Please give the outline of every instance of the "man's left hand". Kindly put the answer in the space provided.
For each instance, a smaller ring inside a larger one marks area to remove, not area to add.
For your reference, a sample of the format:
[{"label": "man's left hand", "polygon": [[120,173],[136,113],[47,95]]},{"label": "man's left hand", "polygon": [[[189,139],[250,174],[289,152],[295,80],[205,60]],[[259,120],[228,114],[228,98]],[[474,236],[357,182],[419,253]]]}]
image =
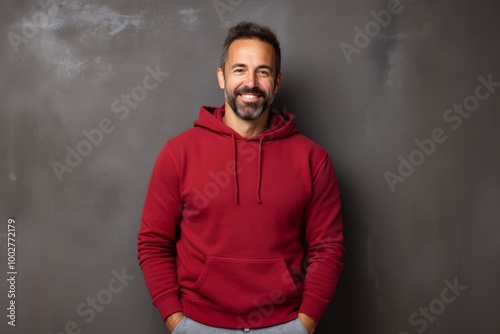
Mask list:
[{"label": "man's left hand", "polygon": [[299,319],[307,330],[308,332],[308,334],[313,334],[316,328],[316,323],[314,319],[303,313],[298,313],[298,317]]}]

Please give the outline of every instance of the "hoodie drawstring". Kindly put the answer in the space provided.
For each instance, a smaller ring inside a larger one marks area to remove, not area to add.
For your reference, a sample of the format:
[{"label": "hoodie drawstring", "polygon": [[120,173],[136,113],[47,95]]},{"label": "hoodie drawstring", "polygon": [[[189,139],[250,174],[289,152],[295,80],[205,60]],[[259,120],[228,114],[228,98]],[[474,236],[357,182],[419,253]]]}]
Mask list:
[{"label": "hoodie drawstring", "polygon": [[235,201],[237,205],[239,202],[239,189],[237,173],[237,157],[236,140],[234,134],[231,134],[232,139],[233,143],[233,146],[234,172],[235,190]]},{"label": "hoodie drawstring", "polygon": [[[195,127],[201,128],[228,139],[227,135],[231,137],[233,148],[234,168],[233,173],[235,193],[235,202],[239,205],[239,179],[238,174],[241,170],[238,165],[237,156],[238,156],[237,143],[240,139],[242,144],[250,144],[253,150],[258,139],[258,147],[258,176],[256,194],[256,200],[259,205],[263,203],[261,196],[263,172],[263,149],[264,139],[267,143],[272,140],[289,137],[298,133],[294,125],[294,119],[293,115],[285,110],[281,112],[273,110],[267,125],[266,133],[254,137],[250,140],[246,140],[240,136],[232,129],[226,125],[224,119],[226,111],[225,104],[218,108],[212,107],[201,107],[199,117],[194,124]],[[251,160],[256,159],[253,156]],[[252,169],[254,165],[252,162]]]},{"label": "hoodie drawstring", "polygon": [[[234,171],[233,171],[235,187],[235,200],[236,204],[239,204],[239,186],[237,172],[238,168],[237,155],[237,147],[235,135],[231,134],[232,141],[233,145],[233,149]],[[262,204],[261,196],[260,192],[261,192],[262,168],[262,149],[263,139],[262,136],[259,140],[258,149],[258,174],[256,194],[258,204]]]},{"label": "hoodie drawstring", "polygon": [[261,187],[262,167],[262,147],[263,137],[260,137],[259,142],[259,153],[258,170],[257,197],[257,203],[259,204],[263,203],[262,202],[260,194]]}]

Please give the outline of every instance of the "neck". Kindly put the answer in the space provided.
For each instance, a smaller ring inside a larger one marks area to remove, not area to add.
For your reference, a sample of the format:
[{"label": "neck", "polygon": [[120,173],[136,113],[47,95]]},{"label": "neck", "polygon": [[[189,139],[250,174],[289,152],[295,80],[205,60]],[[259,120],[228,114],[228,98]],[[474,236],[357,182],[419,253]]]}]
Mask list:
[{"label": "neck", "polygon": [[244,138],[249,138],[249,137],[261,134],[266,129],[268,122],[269,113],[269,109],[265,110],[257,119],[253,120],[246,120],[242,119],[238,116],[236,114],[226,102],[225,108],[226,112],[223,121],[227,126],[231,128],[239,134]]}]

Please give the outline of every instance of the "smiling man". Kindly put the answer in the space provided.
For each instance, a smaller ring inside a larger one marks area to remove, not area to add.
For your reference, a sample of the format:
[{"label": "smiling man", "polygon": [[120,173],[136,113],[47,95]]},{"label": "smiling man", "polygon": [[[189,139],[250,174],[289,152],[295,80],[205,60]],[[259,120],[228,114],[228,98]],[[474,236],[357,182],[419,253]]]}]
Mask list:
[{"label": "smiling man", "polygon": [[224,334],[253,333],[312,334],[333,295],[342,269],[344,253],[339,189],[333,167],[327,151],[299,133],[289,112],[270,111],[270,106],[281,84],[281,52],[277,38],[269,28],[243,21],[230,29],[222,49],[221,62],[217,72],[219,87],[224,90],[225,102],[221,107],[202,107],[193,128],[169,140],[159,154],[153,170],[144,206],[138,241],[139,261],[154,304],[160,312],[170,332],[176,334],[196,334],[213,333]]}]

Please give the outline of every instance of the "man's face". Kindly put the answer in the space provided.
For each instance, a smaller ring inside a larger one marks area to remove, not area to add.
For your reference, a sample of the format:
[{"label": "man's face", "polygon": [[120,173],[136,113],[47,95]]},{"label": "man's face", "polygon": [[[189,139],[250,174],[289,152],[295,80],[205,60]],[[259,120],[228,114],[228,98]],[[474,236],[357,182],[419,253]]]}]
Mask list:
[{"label": "man's face", "polygon": [[219,68],[217,73],[220,87],[224,90],[226,102],[239,117],[245,120],[255,120],[263,113],[268,110],[281,83],[281,74],[276,75],[276,66],[274,48],[269,44],[256,39],[237,39],[230,45],[224,71]]}]

